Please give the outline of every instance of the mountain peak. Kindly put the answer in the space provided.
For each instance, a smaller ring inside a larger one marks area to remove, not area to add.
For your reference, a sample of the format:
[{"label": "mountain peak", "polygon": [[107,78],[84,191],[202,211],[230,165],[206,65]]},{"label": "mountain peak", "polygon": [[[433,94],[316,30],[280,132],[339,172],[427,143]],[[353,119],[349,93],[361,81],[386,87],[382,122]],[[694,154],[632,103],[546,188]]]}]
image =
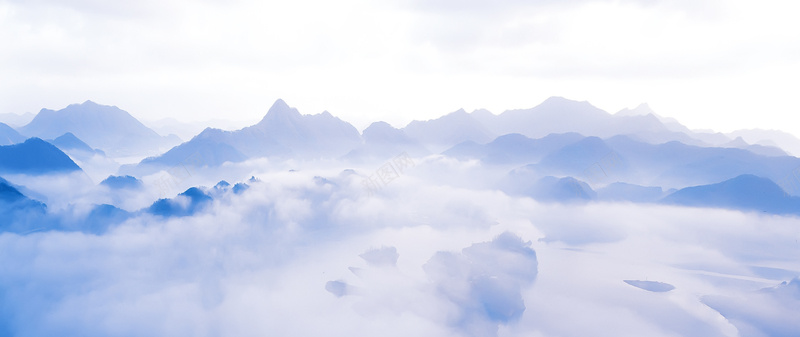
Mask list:
[{"label": "mountain peak", "polygon": [[632,109],[625,108],[617,112],[614,116],[641,116],[652,115],[657,116],[647,103],[640,103],[636,108]]},{"label": "mountain peak", "polygon": [[288,118],[299,117],[300,113],[296,109],[289,106],[285,101],[281,99],[277,99],[270,108],[265,116],[261,122],[271,119]]},{"label": "mountain peak", "polygon": [[268,113],[272,113],[273,112],[278,113],[285,112],[293,110],[284,100],[279,98],[273,104],[268,111]]},{"label": "mountain peak", "polygon": [[375,122],[369,125],[362,133],[363,138],[367,141],[377,141],[382,142],[393,141],[397,141],[401,139],[405,139],[407,137],[403,131],[394,127],[387,123],[382,121],[378,121],[380,122]]},{"label": "mountain peak", "polygon": [[104,106],[95,102],[90,100],[87,100],[82,103],[76,103],[70,104],[66,107],[69,108],[91,108],[104,107]]},{"label": "mountain peak", "polygon": [[587,101],[577,101],[558,96],[553,96],[548,98],[533,109],[545,112],[549,114],[557,114],[559,115],[565,112],[576,113],[588,116],[606,115],[606,112],[594,106]]},{"label": "mountain peak", "polygon": [[543,103],[551,103],[570,102],[578,102],[573,100],[572,100],[559,96],[551,96],[544,100]]},{"label": "mountain peak", "polygon": [[69,172],[82,170],[66,154],[53,145],[37,137],[27,139],[24,143],[5,146],[0,146],[0,171],[12,173],[35,174],[40,174],[56,172]]}]

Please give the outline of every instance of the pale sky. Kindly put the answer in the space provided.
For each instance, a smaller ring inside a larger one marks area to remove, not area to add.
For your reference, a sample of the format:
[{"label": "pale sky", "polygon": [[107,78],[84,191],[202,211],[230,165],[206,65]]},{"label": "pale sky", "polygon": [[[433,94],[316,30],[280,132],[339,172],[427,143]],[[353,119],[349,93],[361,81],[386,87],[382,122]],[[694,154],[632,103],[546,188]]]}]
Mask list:
[{"label": "pale sky", "polygon": [[414,119],[430,119],[458,109],[486,108],[496,113],[509,109],[533,107],[551,95],[587,101],[611,113],[646,101],[658,114],[673,117],[693,128],[711,128],[720,131],[754,127],[780,129],[800,135],[800,82],[800,3],[795,1],[635,0],[493,0],[331,1],[173,0],[113,1],[98,0],[0,0],[0,113],[36,112],[42,108],[58,109],[88,100],[123,108],[139,118],[149,120],[171,117],[187,121],[214,119],[259,120],[275,99],[282,98],[307,115],[327,110],[361,129],[373,121],[384,120],[400,127]]}]

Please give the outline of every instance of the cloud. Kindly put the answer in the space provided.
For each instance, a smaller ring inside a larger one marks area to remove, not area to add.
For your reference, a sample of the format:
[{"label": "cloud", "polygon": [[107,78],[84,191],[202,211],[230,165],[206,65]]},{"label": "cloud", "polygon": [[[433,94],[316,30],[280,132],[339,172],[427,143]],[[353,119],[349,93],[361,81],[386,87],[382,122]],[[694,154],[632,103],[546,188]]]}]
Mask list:
[{"label": "cloud", "polygon": [[[345,171],[340,167],[307,168],[291,172],[276,164],[272,170],[249,170],[266,164],[243,163],[231,184],[253,174],[260,179],[243,192],[209,192],[215,200],[190,217],[164,217],[140,213],[101,233],[54,231],[0,235],[0,326],[4,334],[105,336],[126,335],[314,335],[349,336],[366,334],[460,336],[496,334],[500,336],[681,335],[733,336],[748,318],[737,321],[719,307],[708,307],[703,296],[748,296],[750,290],[778,285],[786,275],[800,274],[793,257],[800,253],[795,218],[669,206],[598,203],[566,205],[538,203],[528,198],[509,196],[492,189],[438,178],[465,163],[419,160],[418,165],[374,195],[367,194],[360,182],[372,168]],[[628,285],[623,280],[640,280],[672,284],[676,289],[662,293],[649,292]],[[217,172],[198,172],[197,181],[215,181]],[[65,217],[80,213],[67,206],[52,214]],[[739,302],[725,299],[725,308],[744,310]],[[792,296],[780,296],[786,308],[798,303]],[[141,193],[155,199],[146,179]],[[765,308],[777,300],[768,294],[763,302]],[[105,194],[99,188],[86,193]]]},{"label": "cloud", "polygon": [[800,308],[797,303],[800,299],[800,279],[796,278],[788,282],[784,282],[774,287],[766,288],[756,292],[745,292],[730,296],[711,296],[703,298],[703,302],[718,311],[740,330],[741,336],[794,336],[800,329],[800,324],[796,319],[800,313]]}]

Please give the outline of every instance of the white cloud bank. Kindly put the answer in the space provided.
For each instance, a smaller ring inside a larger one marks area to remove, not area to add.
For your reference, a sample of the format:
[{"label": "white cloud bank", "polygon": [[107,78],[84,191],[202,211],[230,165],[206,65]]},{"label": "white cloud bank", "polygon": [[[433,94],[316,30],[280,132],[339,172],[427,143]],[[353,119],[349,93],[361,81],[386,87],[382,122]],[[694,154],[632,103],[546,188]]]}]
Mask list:
[{"label": "white cloud bank", "polygon": [[[797,327],[783,318],[796,317],[799,298],[759,290],[778,286],[800,273],[800,232],[794,218],[715,210],[646,205],[592,203],[573,205],[543,204],[491,190],[458,187],[436,179],[431,167],[421,164],[371,196],[361,186],[363,176],[334,169],[261,172],[244,193],[218,195],[209,208],[193,216],[169,218],[140,214],[102,235],[51,231],[22,235],[0,233],[0,334],[22,336],[231,336],[291,335],[296,336],[351,336],[374,335],[405,336],[674,336],[755,336],[773,326],[796,334]],[[664,293],[650,292],[624,283],[624,279],[670,283],[675,289]],[[778,316],[763,317],[743,304],[748,297]],[[797,281],[781,289],[794,290]]]}]

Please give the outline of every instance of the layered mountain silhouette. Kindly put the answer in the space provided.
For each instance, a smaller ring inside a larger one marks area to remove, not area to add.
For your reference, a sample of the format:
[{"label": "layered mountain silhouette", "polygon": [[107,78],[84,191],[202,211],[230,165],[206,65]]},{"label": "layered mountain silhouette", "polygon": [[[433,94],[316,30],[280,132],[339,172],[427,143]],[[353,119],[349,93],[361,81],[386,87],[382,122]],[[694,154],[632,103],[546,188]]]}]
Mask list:
[{"label": "layered mountain silhouette", "polygon": [[106,155],[102,150],[94,149],[71,133],[69,132],[52,140],[48,140],[48,142],[54,145],[67,154],[84,159],[96,154],[104,156]]},{"label": "layered mountain silhouette", "polygon": [[[482,109],[468,113],[460,110],[440,118],[426,121],[414,121],[403,130],[410,136],[431,149],[446,149],[462,142],[484,144],[499,136],[517,133],[533,139],[538,139],[551,134],[578,133],[587,136],[606,138],[621,135],[646,143],[657,144],[676,141],[689,145],[723,147],[736,147],[764,155],[780,156],[784,154],[771,143],[753,144],[737,141],[721,133],[693,131],[671,118],[665,118],[657,115],[645,103],[633,109],[625,109],[613,115],[586,102],[581,102],[552,96],[534,108],[509,110],[497,115]],[[799,144],[790,142],[787,137],[782,137],[784,143]]]},{"label": "layered mountain silhouette", "polygon": [[37,174],[60,173],[67,173],[81,170],[81,168],[64,153],[55,146],[45,141],[38,138],[31,138],[22,143],[4,146],[0,146],[0,172],[19,174]]},{"label": "layered mountain silhouette", "polygon": [[774,130],[750,129],[743,130],[739,130],[726,134],[732,138],[736,138],[740,137],[745,141],[751,144],[772,147],[778,147],[786,151],[795,156],[800,156],[800,139],[791,134],[782,131]]},{"label": "layered mountain silhouette", "polygon": [[344,156],[344,159],[357,162],[378,161],[382,161],[404,152],[415,157],[425,156],[432,153],[416,140],[407,135],[403,130],[395,128],[385,122],[374,122],[362,132],[362,143]]},{"label": "layered mountain silhouette", "polygon": [[160,199],[151,205],[145,212],[164,217],[177,217],[190,216],[201,210],[213,201],[212,197],[207,194],[202,190],[196,187],[192,187],[172,199]]},{"label": "layered mountain silhouette", "polygon": [[539,201],[548,202],[564,202],[587,201],[593,200],[597,198],[597,193],[586,183],[572,177],[561,177],[545,176],[540,178],[523,170],[517,170],[511,172],[503,188],[504,192],[514,195],[528,196]]},{"label": "layered mountain silhouette", "polygon": [[13,232],[24,232],[30,230],[30,224],[41,220],[46,213],[46,205],[38,201],[31,199],[26,196],[10,183],[4,179],[0,177],[0,215],[0,232],[8,231]]},{"label": "layered mountain silhouette", "polygon": [[[752,145],[740,139],[732,140],[723,134],[693,132],[676,121],[655,115],[646,104],[612,115],[586,102],[579,102],[553,96],[534,108],[507,111],[497,116],[486,110],[477,110],[472,113],[459,110],[437,119],[411,122],[405,128],[397,129],[384,122],[373,123],[360,135],[353,126],[325,112],[315,115],[303,115],[279,98],[259,123],[239,130],[231,131],[208,128],[190,140],[158,156],[147,158],[140,163],[140,168],[182,165],[217,166],[225,162],[238,162],[258,157],[312,159],[325,158],[341,158],[354,162],[386,159],[403,152],[418,156],[442,151],[446,155],[462,159],[475,159],[494,164],[528,164],[537,162],[580,135],[607,138],[623,135],[632,141],[653,145],[676,142],[697,147],[724,147],[742,149],[755,154],[777,157],[787,157],[780,149],[764,145]],[[585,157],[580,160],[589,161],[582,167],[574,168],[570,175],[576,175],[597,159]]]},{"label": "layered mountain silhouette", "polygon": [[10,113],[0,113],[0,123],[6,124],[11,127],[17,127],[22,126],[29,123],[35,116],[35,114],[28,112],[22,114]]},{"label": "layered mountain silhouette", "polygon": [[716,184],[688,187],[677,191],[662,199],[663,203],[688,206],[724,208],[747,211],[754,211],[775,214],[789,214],[800,215],[800,198],[787,195],[784,190],[771,180],[753,175],[745,174]]},{"label": "layered mountain silhouette", "polygon": [[617,202],[622,201],[642,203],[650,203],[659,201],[664,197],[665,193],[661,187],[643,186],[620,182],[614,182],[596,190],[597,194],[599,200]]},{"label": "layered mountain silhouette", "polygon": [[439,152],[462,142],[469,141],[480,143],[485,143],[490,141],[496,137],[497,133],[490,130],[470,114],[461,109],[436,119],[425,121],[412,121],[402,130],[410,137],[427,146],[435,152]]},{"label": "layered mountain silhouette", "polygon": [[191,164],[203,166],[215,166],[227,161],[235,162],[257,157],[296,158],[314,159],[319,158],[336,158],[344,155],[360,144],[361,138],[357,130],[350,124],[326,112],[314,115],[302,115],[295,109],[288,106],[284,101],[279,99],[275,102],[261,121],[255,125],[234,131],[225,131],[218,129],[208,128],[191,140],[172,149],[163,155],[145,159],[140,165],[151,165],[170,166],[185,163],[187,158],[200,158]]},{"label": "layered mountain silhouette", "polygon": [[9,145],[19,143],[24,141],[25,137],[18,133],[18,132],[8,125],[0,122],[0,145]]},{"label": "layered mountain silhouette", "polygon": [[18,129],[20,133],[29,137],[38,137],[44,139],[53,139],[69,133],[84,141],[92,148],[98,148],[113,156],[125,156],[160,152],[159,149],[172,147],[180,141],[177,137],[162,137],[152,130],[148,128],[127,112],[114,106],[100,105],[89,100],[81,104],[73,104],[63,109],[56,111],[43,108],[30,123]]},{"label": "layered mountain silhouette", "polygon": [[100,184],[116,190],[121,189],[139,189],[143,187],[142,181],[132,176],[114,176],[112,175],[103,180]]},{"label": "layered mountain silhouette", "polygon": [[[588,200],[655,202],[664,197],[666,191],[692,186],[713,186],[721,181],[737,183],[751,175],[779,183],[796,172],[800,159],[788,155],[767,138],[751,143],[746,137],[777,137],[778,133],[747,131],[733,139],[721,133],[692,131],[674,120],[658,116],[646,105],[610,114],[588,103],[553,97],[531,109],[509,110],[497,116],[484,109],[469,113],[459,110],[434,120],[412,122],[401,130],[383,122],[373,123],[361,133],[350,124],[326,112],[305,116],[279,98],[258,123],[235,131],[207,128],[190,140],[156,156],[146,158],[135,167],[119,170],[100,184],[114,190],[137,190],[143,184],[135,177],[176,166],[216,167],[228,162],[234,163],[264,157],[276,160],[296,159],[300,160],[339,159],[353,163],[381,162],[405,152],[415,157],[438,153],[461,160],[475,160],[499,172],[511,172],[505,177],[500,173],[489,182],[510,193],[527,195],[545,201]],[[56,111],[44,110],[20,131],[31,134],[54,135],[48,143],[36,137],[24,141],[14,129],[0,124],[0,131],[10,145],[0,146],[0,172],[34,174],[69,172],[81,169],[69,157],[76,158],[75,153],[101,154],[93,143],[120,153],[125,150],[123,144],[141,142],[131,148],[151,148],[166,141],[119,108],[87,102]],[[177,205],[166,199],[150,210],[154,213]],[[188,191],[178,199],[201,197],[196,191]],[[688,193],[681,190],[663,200],[668,201]],[[766,209],[767,212],[787,212],[779,209]],[[786,189],[793,196],[800,192]]]},{"label": "layered mountain silhouette", "polygon": [[570,144],[585,138],[578,133],[553,134],[537,139],[532,139],[520,134],[514,133],[501,136],[486,144],[481,144],[470,141],[465,141],[443,152],[442,154],[463,160],[470,159],[477,159],[490,164],[525,164],[538,162],[547,155]]},{"label": "layered mountain silhouette", "polygon": [[495,116],[482,111],[475,111],[476,116],[496,135],[519,133],[531,138],[540,138],[553,133],[566,133],[575,132],[587,136],[595,136],[603,138],[618,135],[628,135],[646,142],[657,143],[676,140],[690,144],[703,145],[704,142],[693,137],[674,125],[667,126],[644,105],[636,109],[645,110],[632,113],[613,115],[586,102],[580,102],[552,96],[534,108],[509,110]]},{"label": "layered mountain silhouette", "polygon": [[527,165],[528,169],[537,172],[542,176],[564,174],[584,180],[592,184],[605,184],[620,181],[641,185],[672,188],[714,183],[744,174],[753,174],[780,181],[800,165],[800,159],[789,156],[764,156],[746,150],[734,148],[709,147],[689,145],[675,141],[659,144],[653,144],[632,139],[626,136],[616,136],[609,138],[587,137],[549,153],[538,162]]}]

